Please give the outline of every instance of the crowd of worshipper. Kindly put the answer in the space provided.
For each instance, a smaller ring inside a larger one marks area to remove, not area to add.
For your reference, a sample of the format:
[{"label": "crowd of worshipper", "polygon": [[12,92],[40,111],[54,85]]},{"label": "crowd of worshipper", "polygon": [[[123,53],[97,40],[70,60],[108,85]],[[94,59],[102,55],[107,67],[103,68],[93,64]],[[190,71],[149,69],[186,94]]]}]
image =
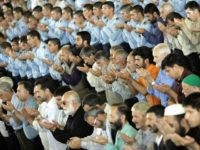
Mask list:
[{"label": "crowd of worshipper", "polygon": [[98,150],[200,150],[200,0],[98,0],[0,0],[0,150],[73,150],[77,149]]}]

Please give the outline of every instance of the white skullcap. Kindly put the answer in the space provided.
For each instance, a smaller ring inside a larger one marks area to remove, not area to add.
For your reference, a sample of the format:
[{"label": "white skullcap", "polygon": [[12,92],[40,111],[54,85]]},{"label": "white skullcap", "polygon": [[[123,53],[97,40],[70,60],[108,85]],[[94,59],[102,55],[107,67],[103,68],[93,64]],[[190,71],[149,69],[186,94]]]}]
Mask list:
[{"label": "white skullcap", "polygon": [[172,104],[174,105],[170,105],[165,108],[164,116],[174,116],[178,115],[185,114],[185,110],[183,106],[180,104]]}]

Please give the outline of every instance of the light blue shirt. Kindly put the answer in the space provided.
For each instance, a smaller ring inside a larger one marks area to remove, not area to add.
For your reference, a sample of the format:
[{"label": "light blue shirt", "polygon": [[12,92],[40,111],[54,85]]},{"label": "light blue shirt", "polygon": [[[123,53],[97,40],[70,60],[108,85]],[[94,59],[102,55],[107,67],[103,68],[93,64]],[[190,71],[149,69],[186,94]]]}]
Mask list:
[{"label": "light blue shirt", "polygon": [[40,47],[37,47],[33,48],[34,56],[35,56],[34,58],[34,62],[38,65],[39,71],[41,76],[45,76],[45,75],[49,74],[49,68],[47,64],[43,63],[41,59],[50,59],[51,57],[51,55],[48,49],[47,44],[45,44],[45,43],[41,41],[40,45],[38,46]]},{"label": "light blue shirt", "polygon": [[[105,23],[107,24],[102,28],[101,33],[103,38],[104,36],[108,39],[111,46],[114,46],[119,45],[123,42],[122,29],[117,29],[115,26],[116,24],[123,23],[123,22],[120,18],[115,15],[114,15],[112,19],[106,18]],[[106,44],[106,41],[103,43],[101,44]]]},{"label": "light blue shirt", "polygon": [[[160,70],[156,79],[155,83],[158,84],[164,84],[170,86],[171,88],[174,82],[174,80],[168,76],[167,75],[165,71],[161,69]],[[166,107],[168,105],[168,101],[169,95],[168,95],[157,90],[152,88],[148,87],[147,92],[152,95],[157,97],[161,100],[161,104]]]}]

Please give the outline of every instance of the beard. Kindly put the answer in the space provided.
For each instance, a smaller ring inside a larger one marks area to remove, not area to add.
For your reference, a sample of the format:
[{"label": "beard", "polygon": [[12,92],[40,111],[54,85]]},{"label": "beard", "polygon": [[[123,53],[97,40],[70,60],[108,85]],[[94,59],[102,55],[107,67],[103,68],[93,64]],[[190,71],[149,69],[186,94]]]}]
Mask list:
[{"label": "beard", "polygon": [[74,107],[70,104],[69,107],[65,108],[63,108],[64,113],[67,115],[72,115],[75,111]]},{"label": "beard", "polygon": [[122,123],[120,119],[119,119],[115,122],[109,124],[111,124],[111,128],[117,130],[121,130],[122,128]]},{"label": "beard", "polygon": [[179,130],[176,132],[181,136],[185,136],[186,132],[186,131],[184,127],[180,126]]},{"label": "beard", "polygon": [[153,126],[149,126],[151,125],[148,126],[151,132],[156,133],[159,131],[157,127]]}]

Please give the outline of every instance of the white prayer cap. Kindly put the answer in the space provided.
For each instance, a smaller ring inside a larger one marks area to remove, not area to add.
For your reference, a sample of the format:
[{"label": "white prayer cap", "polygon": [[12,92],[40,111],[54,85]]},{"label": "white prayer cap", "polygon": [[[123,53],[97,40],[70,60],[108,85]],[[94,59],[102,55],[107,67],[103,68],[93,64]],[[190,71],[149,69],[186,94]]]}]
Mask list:
[{"label": "white prayer cap", "polygon": [[185,110],[182,104],[172,104],[174,105],[170,105],[165,108],[164,116],[174,116],[178,115],[185,114]]}]

